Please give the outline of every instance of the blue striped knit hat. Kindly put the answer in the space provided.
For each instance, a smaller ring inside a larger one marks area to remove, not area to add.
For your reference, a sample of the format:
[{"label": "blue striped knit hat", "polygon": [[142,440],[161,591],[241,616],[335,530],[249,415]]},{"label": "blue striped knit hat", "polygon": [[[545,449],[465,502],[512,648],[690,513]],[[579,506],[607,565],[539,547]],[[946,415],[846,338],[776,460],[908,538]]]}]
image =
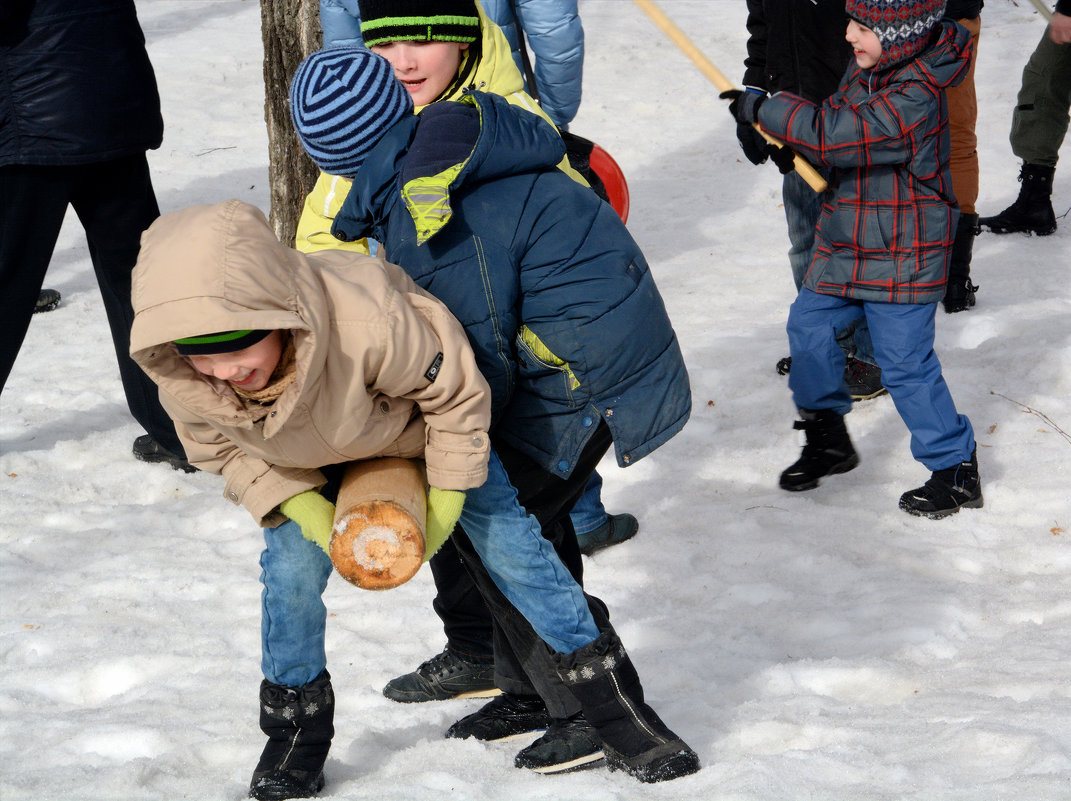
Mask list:
[{"label": "blue striped knit hat", "polygon": [[874,32],[882,46],[882,56],[873,69],[882,70],[913,58],[927,47],[931,33],[941,21],[945,12],[946,0],[846,0],[845,10],[848,16]]},{"label": "blue striped knit hat", "polygon": [[290,88],[290,109],[296,132],[302,144],[316,165],[326,173],[353,178],[370,151],[388,129],[414,111],[410,94],[394,76],[392,67],[387,60],[363,48],[351,46],[326,49],[312,54],[298,67]]}]

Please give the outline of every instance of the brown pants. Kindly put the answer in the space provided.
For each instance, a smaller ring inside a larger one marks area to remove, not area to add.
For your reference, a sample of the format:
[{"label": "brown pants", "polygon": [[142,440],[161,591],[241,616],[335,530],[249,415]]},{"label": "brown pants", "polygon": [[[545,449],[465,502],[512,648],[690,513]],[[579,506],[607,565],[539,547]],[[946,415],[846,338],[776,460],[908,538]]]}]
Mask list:
[{"label": "brown pants", "polygon": [[977,100],[975,85],[975,68],[977,59],[981,24],[980,16],[972,19],[956,20],[970,32],[973,42],[973,49],[968,73],[960,84],[946,90],[949,115],[949,123],[951,146],[950,168],[953,188],[962,214],[974,214],[979,190],[979,167],[976,136]]}]

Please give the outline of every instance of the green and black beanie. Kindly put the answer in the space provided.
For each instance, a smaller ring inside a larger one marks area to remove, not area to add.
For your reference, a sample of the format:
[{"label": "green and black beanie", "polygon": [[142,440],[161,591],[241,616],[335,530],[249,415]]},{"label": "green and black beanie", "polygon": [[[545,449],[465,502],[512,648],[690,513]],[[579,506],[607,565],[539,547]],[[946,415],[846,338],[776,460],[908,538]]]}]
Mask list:
[{"label": "green and black beanie", "polygon": [[358,0],[362,35],[365,45],[369,47],[395,41],[444,41],[464,43],[472,43],[478,41],[481,35],[479,17],[474,0]]},{"label": "green and black beanie", "polygon": [[218,354],[238,351],[250,347],[268,336],[271,330],[237,330],[183,338],[175,340],[175,344],[180,354],[184,356]]}]

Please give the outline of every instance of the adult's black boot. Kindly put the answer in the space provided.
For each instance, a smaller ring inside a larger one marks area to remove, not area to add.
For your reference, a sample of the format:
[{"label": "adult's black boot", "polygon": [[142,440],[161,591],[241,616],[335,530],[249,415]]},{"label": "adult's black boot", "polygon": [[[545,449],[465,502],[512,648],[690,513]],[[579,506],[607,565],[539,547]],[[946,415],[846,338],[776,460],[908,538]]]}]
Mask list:
[{"label": "adult's black boot", "polygon": [[607,764],[611,770],[621,770],[646,783],[666,781],[695,773],[700,769],[699,758],[692,749],[663,723],[653,709],[645,703],[643,691],[638,674],[615,632],[611,629],[604,632],[592,643],[568,655],[555,654],[556,667],[560,677],[581,704],[584,715],[601,739]]},{"label": "adult's black boot", "polygon": [[263,680],[260,691],[260,725],[268,740],[252,778],[249,796],[260,801],[312,797],[324,787],[323,769],[333,736],[334,697],[329,675],[326,670],[307,685],[295,687],[279,685]]},{"label": "adult's black boot", "polygon": [[801,420],[794,422],[794,428],[805,432],[806,442],[800,458],[780,475],[780,488],[790,491],[803,491],[818,487],[820,477],[848,472],[858,466],[859,458],[854,449],[844,423],[843,415],[827,409],[817,410],[799,409]]},{"label": "adult's black boot", "polygon": [[1024,163],[1018,179],[1022,184],[1018,198],[1013,204],[997,215],[978,219],[980,227],[997,234],[1003,234],[1020,232],[1036,234],[1042,236],[1054,233],[1057,225],[1051,202],[1051,197],[1055,167],[1029,164]]},{"label": "adult's black boot", "polygon": [[955,313],[968,310],[975,305],[975,294],[979,287],[971,282],[970,271],[974,238],[980,231],[977,214],[961,214],[951,252],[950,265],[943,302],[945,313]]}]

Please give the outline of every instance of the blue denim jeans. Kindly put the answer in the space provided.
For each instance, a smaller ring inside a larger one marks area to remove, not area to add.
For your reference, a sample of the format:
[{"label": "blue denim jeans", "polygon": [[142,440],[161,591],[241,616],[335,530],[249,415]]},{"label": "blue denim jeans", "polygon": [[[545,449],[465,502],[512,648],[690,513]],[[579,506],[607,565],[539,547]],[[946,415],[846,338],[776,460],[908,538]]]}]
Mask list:
[{"label": "blue denim jeans", "polygon": [[[824,195],[814,191],[796,171],[784,175],[782,193],[790,245],[788,256],[797,293],[801,288],[813,255],[816,228],[820,215]],[[875,364],[874,348],[866,317],[862,317],[845,325],[836,331],[837,341],[847,357],[853,357],[870,364]]]},{"label": "blue denim jeans", "polygon": [[326,667],[325,645],[326,609],[321,598],[332,570],[331,560],[319,546],[303,537],[299,526],[291,520],[277,527],[264,529],[265,548],[261,555],[262,609],[262,670],[265,678],[274,683],[289,686],[301,686],[315,679]]},{"label": "blue denim jeans", "polygon": [[797,408],[813,410],[830,409],[845,415],[851,408],[851,401],[843,382],[844,354],[837,343],[836,330],[862,317],[869,321],[878,364],[882,369],[882,380],[911,435],[911,450],[913,457],[933,472],[970,459],[975,447],[973,430],[968,418],[958,413],[941,371],[941,365],[933,349],[936,304],[872,303],[819,294],[803,287],[792,305],[787,325],[792,361],[789,384]]},{"label": "blue denim jeans", "polygon": [[480,487],[468,491],[459,522],[495,585],[545,642],[558,652],[568,654],[594,641],[600,635],[582,589],[562,563],[552,544],[544,538],[539,522],[520,505],[517,491],[511,483],[499,457],[492,448],[489,460],[487,481]]},{"label": "blue denim jeans", "polygon": [[[527,620],[538,635],[557,652],[570,653],[594,641],[600,635],[582,589],[562,563],[552,544],[544,538],[538,520],[524,511],[496,453],[491,451],[488,480],[482,487],[468,491],[460,522],[496,586]],[[304,538],[298,525],[289,521],[277,527],[263,529],[266,547],[261,556],[262,606],[262,668],[265,678],[276,684],[299,686],[314,680],[326,666],[325,645],[326,610],[321,597],[333,568],[329,558],[317,545]]]},{"label": "blue denim jeans", "polygon": [[575,532],[577,536],[586,534],[598,528],[605,522],[608,515],[601,500],[602,479],[598,472],[594,472],[588,481],[583,494],[574,506],[569,515]]}]

